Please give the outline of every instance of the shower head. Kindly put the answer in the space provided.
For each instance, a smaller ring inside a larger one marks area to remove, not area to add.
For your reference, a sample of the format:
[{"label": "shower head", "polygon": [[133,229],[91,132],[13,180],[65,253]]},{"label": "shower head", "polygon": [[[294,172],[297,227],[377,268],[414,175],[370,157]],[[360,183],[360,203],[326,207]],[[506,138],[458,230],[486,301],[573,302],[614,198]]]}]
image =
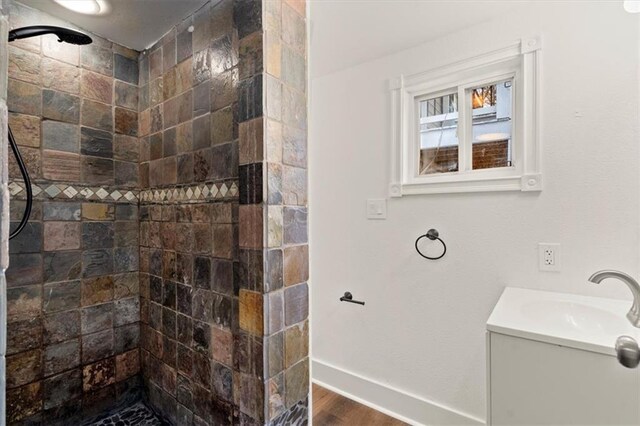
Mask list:
[{"label": "shower head", "polygon": [[58,37],[58,41],[78,45],[84,45],[92,43],[92,39],[88,36],[77,31],[65,28],[52,26],[30,26],[28,27],[24,27],[12,30],[9,33],[8,41],[11,42],[15,40],[50,34],[54,34]]}]

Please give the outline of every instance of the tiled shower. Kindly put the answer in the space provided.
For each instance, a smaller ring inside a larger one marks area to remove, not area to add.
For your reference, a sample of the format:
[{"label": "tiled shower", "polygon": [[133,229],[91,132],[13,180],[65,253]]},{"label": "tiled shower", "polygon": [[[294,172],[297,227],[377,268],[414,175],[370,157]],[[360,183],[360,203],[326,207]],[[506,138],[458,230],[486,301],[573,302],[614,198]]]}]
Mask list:
[{"label": "tiled shower", "polygon": [[[191,16],[181,21],[151,48],[139,53],[92,34],[93,43],[85,47],[59,43],[53,35],[5,44],[9,59],[7,93],[8,119],[32,178],[35,203],[29,224],[9,245],[9,267],[6,273],[7,344],[6,355],[6,424],[81,424],[142,400],[171,424],[304,424],[307,420],[309,370],[308,353],[308,264],[306,156],[306,22],[304,1],[221,0],[208,2]],[[8,2],[10,28],[41,24],[70,25],[17,2]],[[10,219],[18,221],[25,203],[25,188],[11,155],[5,201],[10,196]]]}]

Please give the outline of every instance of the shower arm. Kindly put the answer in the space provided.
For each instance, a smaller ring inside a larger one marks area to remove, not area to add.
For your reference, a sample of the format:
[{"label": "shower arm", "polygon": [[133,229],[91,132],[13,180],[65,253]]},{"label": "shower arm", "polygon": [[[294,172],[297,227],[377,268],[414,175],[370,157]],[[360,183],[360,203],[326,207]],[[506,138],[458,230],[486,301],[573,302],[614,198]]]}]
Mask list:
[{"label": "shower arm", "polygon": [[46,26],[34,26],[32,27],[27,27],[19,29],[15,31],[10,31],[8,35],[8,41],[10,42],[21,39],[39,36],[53,33],[56,27]]},{"label": "shower arm", "polygon": [[8,36],[8,41],[11,42],[16,40],[28,38],[50,34],[54,34],[58,37],[58,41],[78,45],[84,45],[92,43],[92,39],[87,35],[71,29],[53,26],[29,26],[10,30]]}]

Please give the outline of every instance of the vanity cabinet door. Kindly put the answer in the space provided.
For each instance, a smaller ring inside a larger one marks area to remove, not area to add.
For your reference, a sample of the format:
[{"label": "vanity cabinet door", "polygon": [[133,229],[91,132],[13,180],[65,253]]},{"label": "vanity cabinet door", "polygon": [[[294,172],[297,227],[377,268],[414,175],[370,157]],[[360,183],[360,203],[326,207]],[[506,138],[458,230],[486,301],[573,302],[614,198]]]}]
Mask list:
[{"label": "vanity cabinet door", "polygon": [[489,338],[489,381],[489,425],[640,425],[640,369],[628,369],[619,364],[615,357],[491,332]]}]

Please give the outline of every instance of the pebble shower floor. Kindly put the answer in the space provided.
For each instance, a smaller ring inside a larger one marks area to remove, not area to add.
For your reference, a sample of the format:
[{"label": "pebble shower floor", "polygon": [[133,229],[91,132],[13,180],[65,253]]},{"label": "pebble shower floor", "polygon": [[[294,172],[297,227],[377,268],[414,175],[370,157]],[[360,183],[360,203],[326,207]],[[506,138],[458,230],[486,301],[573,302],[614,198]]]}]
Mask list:
[{"label": "pebble shower floor", "polygon": [[142,402],[137,403],[116,412],[107,414],[98,419],[84,425],[85,426],[170,426],[167,422],[158,417],[155,413]]}]

